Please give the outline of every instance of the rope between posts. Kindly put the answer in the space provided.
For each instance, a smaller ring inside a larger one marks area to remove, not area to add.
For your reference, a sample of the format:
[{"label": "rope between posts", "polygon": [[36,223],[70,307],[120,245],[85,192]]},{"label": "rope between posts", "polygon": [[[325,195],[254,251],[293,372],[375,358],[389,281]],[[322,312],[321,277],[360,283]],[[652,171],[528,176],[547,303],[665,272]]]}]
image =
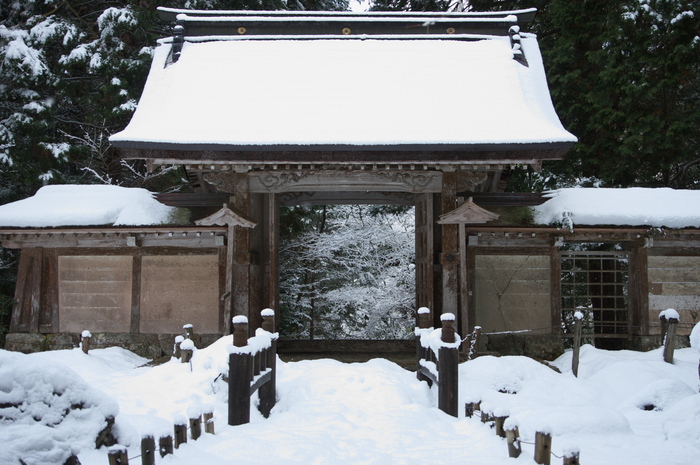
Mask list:
[{"label": "rope between posts", "polygon": [[[524,441],[520,439],[516,439],[516,440],[512,442],[522,444],[527,444],[535,446],[537,444],[536,443],[525,441]],[[564,455],[560,456],[559,456],[552,451],[550,450],[550,454],[559,459],[564,458]]]}]

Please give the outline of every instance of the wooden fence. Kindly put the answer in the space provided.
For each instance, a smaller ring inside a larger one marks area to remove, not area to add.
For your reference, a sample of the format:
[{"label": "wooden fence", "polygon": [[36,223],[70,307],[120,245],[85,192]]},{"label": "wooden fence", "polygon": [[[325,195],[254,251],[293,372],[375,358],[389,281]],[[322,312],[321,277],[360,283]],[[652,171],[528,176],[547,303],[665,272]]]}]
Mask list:
[{"label": "wooden fence", "polygon": [[233,338],[233,346],[229,346],[228,413],[228,425],[240,425],[250,422],[250,398],[257,390],[260,402],[258,408],[263,415],[267,418],[276,401],[276,377],[277,335],[274,331],[274,311],[267,309],[262,311],[263,322],[262,327],[256,331],[256,336],[248,339],[248,319],[243,316],[237,316],[233,318],[234,333]]},{"label": "wooden fence", "polygon": [[535,434],[535,442],[533,443],[522,441],[519,436],[519,429],[517,423],[513,421],[508,421],[508,415],[504,415],[502,411],[497,414],[482,409],[480,402],[465,404],[465,416],[469,418],[473,416],[477,410],[481,413],[481,421],[484,423],[492,423],[497,435],[506,439],[509,455],[512,459],[520,456],[522,452],[522,444],[530,444],[534,446],[534,460],[537,464],[544,465],[550,465],[552,456],[562,459],[562,465],[580,465],[578,448],[571,448],[559,456],[553,453],[551,449],[552,441],[552,436],[550,432],[544,431],[537,431]]},{"label": "wooden fence", "polygon": [[438,384],[438,406],[443,412],[456,417],[458,416],[458,369],[460,340],[454,329],[455,318],[453,314],[447,312],[441,316],[442,327],[438,339],[436,331],[429,327],[429,310],[425,308],[420,308],[417,317],[418,323],[417,332],[417,375],[419,380],[427,381],[429,385]]}]

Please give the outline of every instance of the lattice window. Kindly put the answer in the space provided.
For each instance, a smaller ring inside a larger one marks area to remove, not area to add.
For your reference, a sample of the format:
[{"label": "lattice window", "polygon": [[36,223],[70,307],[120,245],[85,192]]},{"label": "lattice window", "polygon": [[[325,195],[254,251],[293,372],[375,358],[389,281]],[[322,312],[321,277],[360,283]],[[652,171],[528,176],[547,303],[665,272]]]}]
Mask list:
[{"label": "lattice window", "polygon": [[574,311],[580,311],[585,315],[584,333],[597,337],[619,337],[628,334],[629,313],[628,306],[629,256],[625,251],[595,250],[603,247],[591,244],[578,244],[570,247],[578,250],[561,250],[561,288],[563,325],[565,334],[571,332]]}]

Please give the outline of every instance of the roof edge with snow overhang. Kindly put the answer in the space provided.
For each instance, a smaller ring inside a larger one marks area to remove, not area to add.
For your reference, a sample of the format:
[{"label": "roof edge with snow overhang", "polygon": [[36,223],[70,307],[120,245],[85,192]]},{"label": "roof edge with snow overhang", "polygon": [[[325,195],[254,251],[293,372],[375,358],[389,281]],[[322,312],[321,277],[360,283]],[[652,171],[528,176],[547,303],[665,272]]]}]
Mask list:
[{"label": "roof edge with snow overhang", "polygon": [[551,102],[536,37],[520,32],[519,22],[532,21],[535,9],[493,14],[455,13],[390,14],[193,11],[160,8],[161,17],[177,21],[173,38],[160,40],[140,103],[128,127],[110,139],[126,158],[206,159],[215,153],[232,161],[292,162],[317,161],[317,152],[326,152],[323,162],[343,161],[381,162],[393,152],[398,159],[462,162],[483,158],[513,162],[561,158],[577,139],[562,127]]}]

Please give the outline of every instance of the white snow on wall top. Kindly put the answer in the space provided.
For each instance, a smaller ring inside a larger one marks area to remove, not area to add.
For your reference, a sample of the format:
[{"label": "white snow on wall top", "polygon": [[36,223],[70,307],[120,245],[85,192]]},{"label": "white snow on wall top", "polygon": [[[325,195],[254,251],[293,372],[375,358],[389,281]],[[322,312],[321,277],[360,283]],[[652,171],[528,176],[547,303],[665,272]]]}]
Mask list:
[{"label": "white snow on wall top", "polygon": [[159,203],[148,190],[137,188],[127,188],[109,185],[53,185],[43,187],[32,197],[0,206],[0,227],[44,227],[110,225],[149,225],[166,223],[175,209]]},{"label": "white snow on wall top", "polygon": [[574,142],[576,138],[563,128],[553,109],[536,38],[524,33],[521,43],[530,67],[514,61],[509,37],[500,37],[477,41],[441,40],[237,40],[185,43],[180,58],[176,63],[165,66],[171,44],[162,43],[157,47],[149,76],[139,105],[128,127],[111,138],[111,142],[147,142],[171,144],[203,144],[248,146],[265,145],[385,145],[408,144],[478,144]]},{"label": "white snow on wall top", "polygon": [[578,225],[612,225],[680,228],[689,227],[700,227],[700,190],[675,190],[668,188],[632,188],[624,189],[602,188],[567,188],[548,192],[550,199],[540,206],[534,207],[536,223],[541,224],[561,223],[567,227]]}]

